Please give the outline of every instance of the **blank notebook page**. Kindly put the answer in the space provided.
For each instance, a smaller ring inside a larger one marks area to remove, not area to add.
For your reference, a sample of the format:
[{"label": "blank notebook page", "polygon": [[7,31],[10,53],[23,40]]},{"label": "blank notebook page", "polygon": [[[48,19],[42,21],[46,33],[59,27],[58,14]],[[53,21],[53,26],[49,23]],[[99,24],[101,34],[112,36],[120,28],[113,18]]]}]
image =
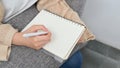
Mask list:
[{"label": "blank notebook page", "polygon": [[48,27],[48,29],[51,33],[52,34],[51,41],[43,47],[44,49],[53,54],[63,59],[67,59],[72,50],[81,36],[85,28],[84,27],[84,26],[77,24],[71,21],[58,16],[49,12],[45,10],[42,10],[30,23],[22,30],[24,31],[30,27],[31,26],[35,24],[35,25],[37,24],[44,25],[47,29]]}]

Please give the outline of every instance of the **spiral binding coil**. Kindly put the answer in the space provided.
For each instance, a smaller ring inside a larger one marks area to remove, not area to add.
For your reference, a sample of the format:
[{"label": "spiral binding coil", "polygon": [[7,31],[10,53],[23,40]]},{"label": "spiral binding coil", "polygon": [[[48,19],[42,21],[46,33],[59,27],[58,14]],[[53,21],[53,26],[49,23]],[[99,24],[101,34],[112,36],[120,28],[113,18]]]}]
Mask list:
[{"label": "spiral binding coil", "polygon": [[58,17],[56,18],[61,18],[61,20],[63,20],[75,25],[80,26],[84,26],[86,28],[83,24],[75,22],[71,20],[65,18],[61,16],[51,12],[49,10],[43,9],[47,12],[45,13],[48,13],[52,15]]}]

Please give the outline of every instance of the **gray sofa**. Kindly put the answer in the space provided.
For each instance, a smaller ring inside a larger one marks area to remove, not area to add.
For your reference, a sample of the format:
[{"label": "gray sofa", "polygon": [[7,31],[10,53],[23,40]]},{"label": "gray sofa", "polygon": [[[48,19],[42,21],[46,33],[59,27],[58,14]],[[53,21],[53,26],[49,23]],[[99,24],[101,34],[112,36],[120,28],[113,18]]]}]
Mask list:
[{"label": "gray sofa", "polygon": [[[19,46],[14,46],[13,44],[12,49],[12,51],[8,62],[0,62],[0,68],[58,68],[62,63],[57,62],[59,61],[54,60],[54,58],[48,55],[43,52],[44,51],[43,49],[39,50],[38,51],[30,48]],[[33,6],[28,9],[22,13],[13,18],[7,22],[5,23],[8,23],[12,25],[12,26],[20,31],[35,17],[38,12],[34,4]],[[78,12],[80,16],[81,16],[83,8],[85,1],[86,0],[67,0],[67,1],[70,6],[71,7],[76,11]],[[86,44],[80,44],[76,46],[73,51],[72,54],[76,51],[83,47]]]}]

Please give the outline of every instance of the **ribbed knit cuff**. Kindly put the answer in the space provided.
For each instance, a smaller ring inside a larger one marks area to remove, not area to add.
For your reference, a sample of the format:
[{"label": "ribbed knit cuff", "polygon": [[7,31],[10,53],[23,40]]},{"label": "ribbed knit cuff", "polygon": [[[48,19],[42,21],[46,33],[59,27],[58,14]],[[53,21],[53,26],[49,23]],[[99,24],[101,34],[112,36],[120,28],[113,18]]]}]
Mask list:
[{"label": "ribbed knit cuff", "polygon": [[11,47],[3,45],[0,44],[0,61],[7,61],[9,57],[11,49]]}]

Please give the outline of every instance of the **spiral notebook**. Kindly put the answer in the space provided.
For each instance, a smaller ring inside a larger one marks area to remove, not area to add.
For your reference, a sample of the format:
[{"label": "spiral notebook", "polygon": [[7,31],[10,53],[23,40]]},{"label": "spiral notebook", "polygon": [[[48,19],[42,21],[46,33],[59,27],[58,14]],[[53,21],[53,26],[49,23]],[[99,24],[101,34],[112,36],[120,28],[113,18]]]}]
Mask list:
[{"label": "spiral notebook", "polygon": [[30,26],[38,24],[43,25],[48,28],[48,29],[52,34],[51,41],[42,48],[44,49],[55,58],[57,58],[58,61],[60,61],[68,59],[69,56],[71,52],[80,38],[83,33],[85,29],[85,27],[84,26],[69,20],[59,16],[50,12],[45,10],[41,10],[40,13],[38,13],[36,17],[21,31],[24,31],[30,27]]}]

